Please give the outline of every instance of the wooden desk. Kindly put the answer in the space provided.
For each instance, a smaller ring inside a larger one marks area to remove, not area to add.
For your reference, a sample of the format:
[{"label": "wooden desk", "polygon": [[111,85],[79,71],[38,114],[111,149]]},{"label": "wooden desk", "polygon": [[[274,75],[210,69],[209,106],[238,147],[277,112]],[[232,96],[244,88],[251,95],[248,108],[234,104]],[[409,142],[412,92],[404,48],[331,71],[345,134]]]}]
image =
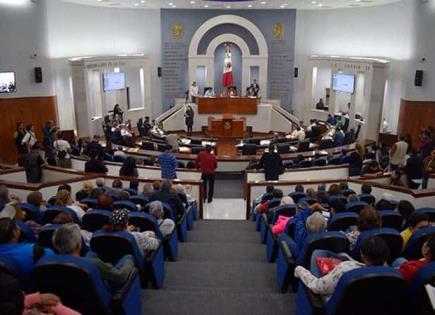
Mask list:
[{"label": "wooden desk", "polygon": [[208,130],[209,136],[217,137],[221,137],[238,138],[243,137],[246,129],[246,118],[234,119],[231,114],[224,114],[222,118],[216,118],[212,117],[212,116],[208,118]]},{"label": "wooden desk", "polygon": [[201,97],[197,97],[196,100],[198,107],[198,114],[214,114],[218,113],[239,114],[250,114],[254,115],[257,114],[257,105],[259,99],[255,98],[241,97],[219,97],[213,98]]}]

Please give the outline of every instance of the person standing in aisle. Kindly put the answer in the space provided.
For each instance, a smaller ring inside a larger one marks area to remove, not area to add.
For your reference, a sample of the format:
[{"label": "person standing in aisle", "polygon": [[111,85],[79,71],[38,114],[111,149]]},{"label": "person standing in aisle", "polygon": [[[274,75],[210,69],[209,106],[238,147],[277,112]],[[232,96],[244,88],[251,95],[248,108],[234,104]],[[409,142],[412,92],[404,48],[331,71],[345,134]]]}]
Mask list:
[{"label": "person standing in aisle", "polygon": [[185,121],[187,128],[188,135],[191,135],[192,133],[193,126],[194,112],[191,106],[187,106],[187,107],[186,111],[184,115],[185,117]]},{"label": "person standing in aisle", "polygon": [[[212,148],[210,145],[206,145],[205,151],[201,151],[197,156],[196,163],[202,174],[202,179],[204,182],[204,200],[207,195],[207,203],[211,203],[213,199],[214,187],[215,173],[217,166],[217,161],[216,157],[212,152]],[[207,185],[208,187],[208,195],[207,192]]]}]

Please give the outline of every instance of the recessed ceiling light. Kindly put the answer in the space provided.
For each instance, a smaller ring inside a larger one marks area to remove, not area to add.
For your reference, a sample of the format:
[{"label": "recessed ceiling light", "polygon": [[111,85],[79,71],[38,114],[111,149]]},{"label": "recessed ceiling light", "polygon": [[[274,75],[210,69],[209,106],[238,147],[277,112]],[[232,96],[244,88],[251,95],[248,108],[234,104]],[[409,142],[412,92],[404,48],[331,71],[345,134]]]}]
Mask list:
[{"label": "recessed ceiling light", "polygon": [[139,3],[135,3],[134,6],[139,6]]},{"label": "recessed ceiling light", "polygon": [[193,4],[191,5],[195,4],[195,1],[190,1],[190,4]]},{"label": "recessed ceiling light", "polygon": [[208,8],[210,6],[206,4],[205,6],[204,4],[204,8]]},{"label": "recessed ceiling light", "polygon": [[266,1],[262,1],[261,4],[261,5],[265,5],[266,3]]},{"label": "recessed ceiling light", "polygon": [[324,5],[321,3],[319,3],[318,6],[321,7]]},{"label": "recessed ceiling light", "polygon": [[171,2],[170,1],[169,6],[173,6],[173,3]]},{"label": "recessed ceiling light", "polygon": [[311,1],[312,4],[317,4],[317,1]]},{"label": "recessed ceiling light", "polygon": [[248,8],[252,8],[252,5],[250,4],[249,3]]},{"label": "recessed ceiling light", "polygon": [[147,1],[144,0],[139,1],[143,4]]},{"label": "recessed ceiling light", "polygon": [[229,5],[227,5],[226,8],[229,9],[232,7]]}]

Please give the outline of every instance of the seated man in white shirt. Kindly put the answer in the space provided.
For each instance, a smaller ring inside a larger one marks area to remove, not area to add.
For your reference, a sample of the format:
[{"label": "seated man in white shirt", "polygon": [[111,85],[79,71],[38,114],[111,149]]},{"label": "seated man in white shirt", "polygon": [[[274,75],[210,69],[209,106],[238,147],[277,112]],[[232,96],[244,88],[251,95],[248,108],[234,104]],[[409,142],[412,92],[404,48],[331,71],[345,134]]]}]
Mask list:
[{"label": "seated man in white shirt", "polygon": [[215,92],[214,94],[213,88],[209,87],[211,88],[208,88],[205,92],[204,97],[215,97]]},{"label": "seated man in white shirt", "polygon": [[68,151],[69,153],[71,151],[71,147],[68,141],[64,140],[62,135],[63,134],[59,132],[57,135],[57,140],[54,141],[53,144],[54,149],[58,151],[59,152],[63,151],[67,153],[65,157],[65,158],[69,158],[69,156]]},{"label": "seated man in white shirt", "polygon": [[125,153],[124,151],[123,153],[123,149],[120,145],[114,153],[113,156],[116,157],[120,157],[124,159],[128,158],[127,157]]},{"label": "seated man in white shirt", "polygon": [[305,138],[305,133],[304,129],[299,126],[296,127],[296,128],[291,134],[287,135],[286,136],[287,139],[297,139],[299,142],[304,140]]}]

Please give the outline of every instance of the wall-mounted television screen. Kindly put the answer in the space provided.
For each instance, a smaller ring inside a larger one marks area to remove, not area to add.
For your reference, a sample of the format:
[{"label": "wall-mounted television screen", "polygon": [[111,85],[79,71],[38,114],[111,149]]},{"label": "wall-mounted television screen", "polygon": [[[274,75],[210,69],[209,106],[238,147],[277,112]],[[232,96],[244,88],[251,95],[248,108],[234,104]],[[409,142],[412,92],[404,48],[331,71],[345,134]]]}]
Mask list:
[{"label": "wall-mounted television screen", "polygon": [[104,85],[104,91],[110,91],[124,89],[125,87],[125,73],[119,72],[113,72],[109,73],[105,73],[103,77]]},{"label": "wall-mounted television screen", "polygon": [[16,87],[15,72],[0,72],[0,93],[13,93],[17,91]]},{"label": "wall-mounted television screen", "polygon": [[354,87],[355,79],[354,75],[345,74],[339,73],[337,73],[333,75],[333,85],[332,87],[334,91],[353,94],[354,92]]}]

